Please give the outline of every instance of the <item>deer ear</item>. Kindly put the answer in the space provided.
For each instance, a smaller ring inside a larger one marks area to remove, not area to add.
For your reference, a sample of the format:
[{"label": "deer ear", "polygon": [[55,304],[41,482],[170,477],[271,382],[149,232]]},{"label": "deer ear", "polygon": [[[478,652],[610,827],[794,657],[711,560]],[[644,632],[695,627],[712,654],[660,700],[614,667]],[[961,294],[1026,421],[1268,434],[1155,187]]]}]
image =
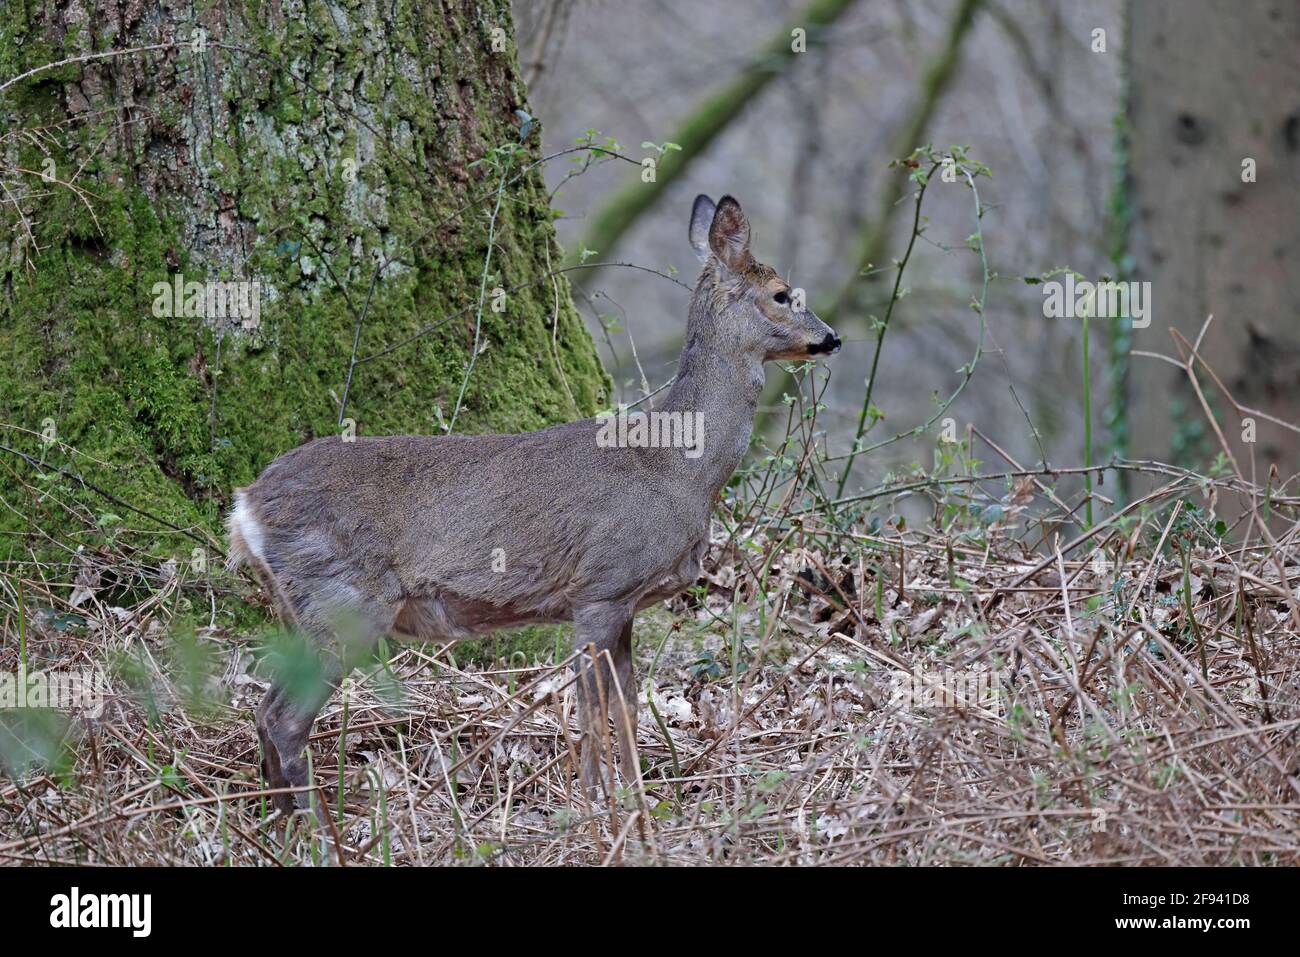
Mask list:
[{"label": "deer ear", "polygon": [[714,218],[716,207],[712,199],[701,193],[695,199],[693,206],[688,233],[690,244],[701,262],[706,262],[710,254],[709,241],[709,231]]},{"label": "deer ear", "polygon": [[710,250],[725,264],[734,271],[742,268],[750,257],[749,249],[750,241],[750,229],[748,221],[738,202],[728,194],[719,200],[708,235]]}]

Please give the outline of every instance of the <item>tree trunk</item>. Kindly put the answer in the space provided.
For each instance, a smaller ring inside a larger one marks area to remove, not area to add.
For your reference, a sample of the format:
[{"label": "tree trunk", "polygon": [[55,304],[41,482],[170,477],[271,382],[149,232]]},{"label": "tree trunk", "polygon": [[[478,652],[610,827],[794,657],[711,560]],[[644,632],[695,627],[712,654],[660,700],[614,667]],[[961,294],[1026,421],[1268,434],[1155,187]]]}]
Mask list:
[{"label": "tree trunk", "polygon": [[[1131,27],[1126,45],[1130,85],[1128,178],[1134,279],[1151,281],[1152,325],[1132,333],[1131,348],[1179,356],[1169,330],[1176,327],[1192,342],[1208,314],[1215,316],[1199,352],[1239,402],[1300,425],[1300,224],[1295,180],[1300,143],[1300,8],[1286,3],[1225,4],[1208,0],[1130,2]],[[1144,458],[1165,458],[1202,469],[1220,449],[1183,371],[1149,358],[1133,357],[1130,365],[1127,409],[1130,454]],[[1257,418],[1255,443],[1241,441],[1249,430],[1201,368],[1197,374],[1246,477],[1254,467],[1261,483],[1274,462],[1285,478],[1300,469],[1300,435]],[[1254,182],[1243,182],[1244,162],[1253,161]]]},{"label": "tree trunk", "polygon": [[[354,0],[163,5],[132,0],[10,0],[0,38],[0,85],[54,61],[96,55],[18,80],[0,92],[0,215],[10,239],[0,265],[0,343],[8,360],[0,378],[1,443],[44,464],[0,452],[1,529],[28,534],[56,530],[64,543],[96,542],[109,525],[161,554],[191,551],[169,523],[205,538],[215,530],[231,488],[248,482],[278,454],[319,434],[529,429],[594,412],[609,385],[563,278],[547,275],[561,263],[538,159],[539,130],[529,119],[517,65],[508,0],[440,4],[421,0]],[[115,496],[116,503],[73,479],[74,473]],[[252,285],[196,288],[209,280]]]}]

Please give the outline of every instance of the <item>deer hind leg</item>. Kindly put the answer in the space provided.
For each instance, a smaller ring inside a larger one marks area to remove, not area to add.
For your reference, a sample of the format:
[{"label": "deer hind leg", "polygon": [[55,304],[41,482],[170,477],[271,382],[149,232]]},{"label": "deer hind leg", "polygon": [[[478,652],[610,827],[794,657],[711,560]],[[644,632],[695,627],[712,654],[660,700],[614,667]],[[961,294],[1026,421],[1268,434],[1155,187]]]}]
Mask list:
[{"label": "deer hind leg", "polygon": [[[284,715],[289,706],[289,696],[284,686],[274,679],[272,686],[264,696],[255,714],[255,724],[259,740],[261,773],[266,786],[271,789],[287,788],[292,786],[283,768],[272,731],[278,736],[285,737],[280,730],[284,724]],[[293,607],[283,584],[264,560],[249,549],[236,519],[238,512],[231,518],[231,554],[249,563],[255,576],[271,597],[278,616],[285,627],[295,634],[301,633]],[[292,813],[295,807],[294,795],[286,792],[271,795],[272,806],[286,815]]]},{"label": "deer hind leg", "polygon": [[[305,750],[310,732],[318,712],[343,677],[337,670],[332,675],[322,666],[321,676],[316,688],[291,687],[277,679],[264,697],[257,713],[257,726],[262,752],[262,767],[269,789],[306,788],[311,784]],[[308,791],[284,792],[272,795],[273,806],[289,815],[296,808],[307,808],[312,804]],[[323,802],[317,801],[318,814]]]},{"label": "deer hind leg", "polygon": [[[370,654],[385,630],[383,616],[334,607],[329,613],[313,607],[296,607],[294,639],[287,643],[270,687],[257,711],[256,722],[262,750],[262,768],[269,788],[307,788],[312,784],[306,752],[310,732],[321,709],[355,664]],[[273,795],[273,805],[285,813],[310,807],[313,802],[309,790]],[[315,803],[317,816],[325,814],[325,802],[318,797]]]},{"label": "deer hind leg", "polygon": [[580,775],[586,788],[593,796],[597,788],[608,790],[608,783],[601,772],[601,757],[608,739],[608,720],[612,710],[619,739],[624,776],[629,782],[640,779],[635,747],[636,727],[636,693],[631,654],[632,612],[623,606],[601,604],[580,608],[575,615],[577,649],[581,654],[574,664],[579,676],[576,685],[580,722],[583,731]]}]

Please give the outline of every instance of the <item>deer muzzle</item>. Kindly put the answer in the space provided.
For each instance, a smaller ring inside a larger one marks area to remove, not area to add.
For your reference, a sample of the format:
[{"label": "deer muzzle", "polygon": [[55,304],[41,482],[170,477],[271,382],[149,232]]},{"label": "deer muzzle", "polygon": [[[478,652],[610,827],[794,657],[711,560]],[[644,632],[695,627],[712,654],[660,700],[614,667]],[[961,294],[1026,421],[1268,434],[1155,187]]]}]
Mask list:
[{"label": "deer muzzle", "polygon": [[822,354],[832,355],[839,351],[842,343],[839,337],[833,331],[829,331],[821,342],[811,346],[807,349],[810,355]]}]

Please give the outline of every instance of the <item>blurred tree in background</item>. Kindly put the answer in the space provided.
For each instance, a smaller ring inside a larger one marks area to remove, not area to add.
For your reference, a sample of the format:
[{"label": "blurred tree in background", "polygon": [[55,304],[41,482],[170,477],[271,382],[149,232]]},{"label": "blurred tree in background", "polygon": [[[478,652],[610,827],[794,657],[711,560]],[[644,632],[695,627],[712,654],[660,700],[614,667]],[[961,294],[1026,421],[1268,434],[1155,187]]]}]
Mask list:
[{"label": "blurred tree in background", "polygon": [[[1153,320],[1149,328],[1134,331],[1131,347],[1183,358],[1169,330],[1178,329],[1192,342],[1208,315],[1215,315],[1198,353],[1240,404],[1300,424],[1300,212],[1296,182],[1300,145],[1300,8],[1295,4],[1260,2],[1225,5],[1203,0],[1180,2],[1130,2],[1127,59],[1129,82],[1127,113],[1131,278],[1152,282]],[[1203,468],[1220,449],[1184,372],[1164,363],[1135,356],[1129,382],[1130,454]],[[1243,420],[1200,365],[1196,371],[1230,444],[1249,477],[1252,457],[1262,481],[1272,463],[1287,477],[1300,470],[1300,434],[1255,416],[1255,443],[1243,442]]]}]

